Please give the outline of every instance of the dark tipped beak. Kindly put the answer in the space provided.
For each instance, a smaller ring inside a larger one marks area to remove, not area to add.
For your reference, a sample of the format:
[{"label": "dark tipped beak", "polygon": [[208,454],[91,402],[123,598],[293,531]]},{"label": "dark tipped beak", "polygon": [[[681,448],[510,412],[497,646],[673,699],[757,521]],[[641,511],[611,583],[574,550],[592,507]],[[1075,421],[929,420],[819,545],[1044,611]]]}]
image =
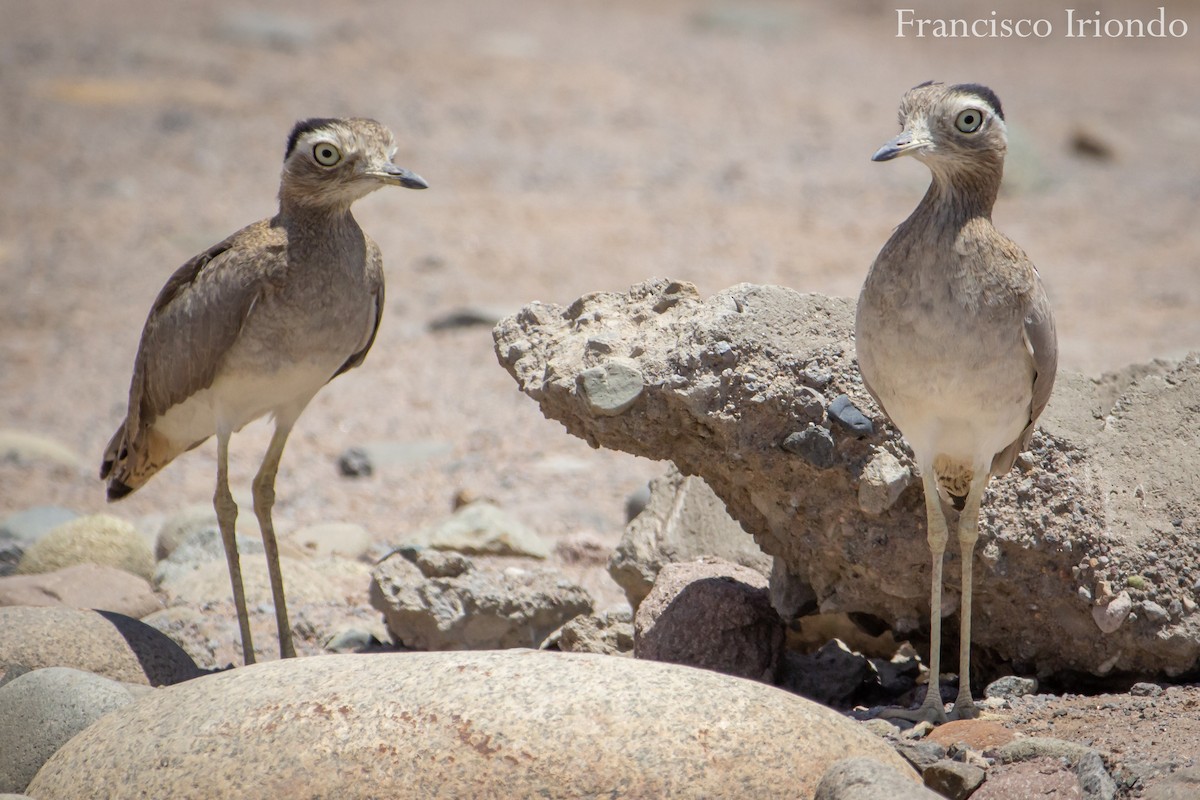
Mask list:
[{"label": "dark tipped beak", "polygon": [[913,132],[906,130],[882,146],[872,157],[872,161],[880,162],[891,160],[900,156],[911,154],[924,148],[930,143],[926,140],[915,138]]},{"label": "dark tipped beak", "polygon": [[417,174],[407,169],[394,165],[389,164],[384,166],[377,172],[372,173],[372,176],[384,183],[411,189],[428,189],[428,183]]}]

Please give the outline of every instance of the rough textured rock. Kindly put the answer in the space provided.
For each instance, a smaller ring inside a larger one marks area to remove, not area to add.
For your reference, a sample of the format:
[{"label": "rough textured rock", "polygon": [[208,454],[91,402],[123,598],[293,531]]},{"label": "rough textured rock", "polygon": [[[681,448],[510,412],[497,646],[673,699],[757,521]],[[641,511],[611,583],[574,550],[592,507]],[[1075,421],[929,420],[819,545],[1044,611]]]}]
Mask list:
[{"label": "rough textured rock", "polygon": [[766,579],[756,571],[717,558],[705,558],[698,561],[665,565],[660,572],[652,591],[638,608],[634,621],[634,655],[638,658],[683,664],[773,683],[777,675],[784,648],[784,626],[770,603]]},{"label": "rough textured rock", "polygon": [[815,701],[832,707],[845,708],[853,704],[853,699],[864,683],[871,680],[875,674],[870,661],[860,653],[853,652],[840,640],[832,639],[813,653],[800,653],[789,651],[786,656],[782,685],[789,690]]},{"label": "rough textured rock", "polygon": [[31,669],[59,666],[71,667],[123,682],[157,686],[185,681],[200,675],[200,671],[188,655],[168,637],[135,619],[111,612],[52,607],[0,607],[0,664],[18,665]]},{"label": "rough textured rock", "polygon": [[151,580],[154,567],[153,554],[133,526],[123,520],[104,514],[96,514],[75,519],[56,527],[27,548],[17,570],[24,574],[42,573],[84,563],[100,564],[115,567]]},{"label": "rough textured rock", "polygon": [[1143,793],[1142,800],[1192,800],[1200,796],[1200,767],[1191,767],[1185,769],[1181,769]]},{"label": "rough textured rock", "polygon": [[836,762],[823,775],[814,795],[814,800],[942,800],[940,795],[915,783],[891,765],[869,758],[859,756],[846,758]]},{"label": "rough textured rock", "polygon": [[146,579],[113,567],[90,564],[82,564],[50,572],[31,575],[17,575],[0,578],[0,606],[62,606],[112,611],[139,619],[164,607]]},{"label": "rough textured rock", "polygon": [[66,744],[48,761],[27,790],[39,800],[99,796],[120,800],[136,797],[206,798],[242,796],[432,799],[473,797],[808,798],[828,765],[847,755],[870,756],[917,780],[914,772],[883,742],[831,711],[762,684],[672,665],[583,654],[506,651],[482,653],[417,653],[327,656],[261,663],[167,688],[105,717]]},{"label": "rough textured rock", "polygon": [[923,778],[927,786],[935,791],[939,796],[953,800],[966,800],[985,780],[985,771],[980,767],[943,758],[923,770]]},{"label": "rough textured rock", "polygon": [[[701,476],[765,552],[778,557],[795,580],[810,585],[820,610],[869,613],[906,636],[927,627],[929,563],[920,483],[916,480],[879,514],[864,511],[859,499],[865,470],[883,452],[911,471],[911,453],[862,387],[853,353],[853,302],[767,286],[737,285],[704,300],[690,284],[654,279],[622,293],[593,293],[565,307],[533,302],[493,331],[498,359],[543,412],[591,444],[674,462],[684,474]],[[1200,551],[1200,503],[1191,489],[1200,482],[1200,458],[1189,435],[1200,400],[1200,357],[1190,356],[1180,363],[1100,381],[1065,373],[1059,376],[1053,397],[1027,452],[1009,475],[993,481],[985,498],[976,564],[973,645],[1010,670],[1039,675],[1120,672],[1173,676],[1192,668],[1200,655],[1200,621],[1193,588],[1200,576],[1190,566]],[[625,359],[644,378],[641,392],[622,414],[596,414],[580,390],[580,375],[615,358]],[[833,438],[833,464],[825,468],[781,446],[813,424]],[[874,423],[870,433],[831,420],[825,409],[842,393]],[[1093,606],[1107,606],[1125,589],[1134,611],[1102,629],[1093,617]],[[958,602],[957,556],[950,547],[942,608],[952,614]]]},{"label": "rough textured rock", "polygon": [[117,681],[63,666],[30,671],[0,687],[0,754],[0,792],[23,792],[46,760],[73,736],[110,711],[128,704],[135,699],[127,688]]},{"label": "rough textured rock", "polygon": [[691,561],[702,556],[717,556],[769,575],[772,561],[728,514],[723,503],[701,478],[684,476],[672,466],[665,475],[652,481],[646,507],[627,525],[623,538],[609,560],[609,573],[624,590],[630,604],[635,610],[650,591],[660,570],[668,563]]},{"label": "rough textured rock", "polygon": [[550,555],[550,548],[534,531],[494,504],[486,501],[478,501],[464,505],[456,510],[448,520],[432,528],[414,535],[413,544],[426,546],[441,550],[450,550],[472,555],[524,556],[543,559]]},{"label": "rough textured rock", "polygon": [[627,655],[632,653],[634,645],[633,613],[627,609],[616,609],[593,614],[580,615],[569,621],[548,637],[541,645],[541,649],[550,649],[565,652],[594,653],[609,655]]},{"label": "rough textured rock", "polygon": [[403,645],[424,650],[446,650],[535,647],[570,618],[592,611],[592,600],[586,591],[551,569],[477,568],[471,560],[458,553],[441,553],[427,549],[404,548],[379,563],[371,572],[370,597],[372,605],[383,613],[390,631]]}]

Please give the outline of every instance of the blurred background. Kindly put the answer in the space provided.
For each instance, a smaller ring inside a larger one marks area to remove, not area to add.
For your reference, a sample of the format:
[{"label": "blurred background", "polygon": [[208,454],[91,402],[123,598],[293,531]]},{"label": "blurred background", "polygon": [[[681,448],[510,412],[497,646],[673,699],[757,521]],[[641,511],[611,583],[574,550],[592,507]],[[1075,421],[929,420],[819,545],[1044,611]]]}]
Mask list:
[{"label": "blurred background", "polygon": [[[1183,38],[1066,38],[1065,8],[1025,2],[944,4],[912,11],[915,18],[1047,18],[1054,33],[1040,39],[898,37],[896,4],[710,0],[518,0],[213,2],[0,0],[0,176],[0,428],[39,436],[63,456],[0,458],[0,515],[36,505],[62,505],[82,513],[105,508],[96,472],[102,447],[123,417],[131,366],[145,315],[163,282],[180,263],[243,225],[272,214],[286,136],[297,118],[368,115],[392,127],[401,146],[395,160],[429,180],[429,192],[382,191],[357,204],[355,215],[385,253],[389,299],[379,339],[363,368],[327,386],[300,421],[284,457],[276,516],[280,526],[349,518],[388,542],[447,512],[456,493],[492,497],[547,535],[590,536],[611,546],[621,533],[624,497],[663,467],[630,456],[593,451],[542,416],[495,361],[489,327],[533,299],[566,305],[585,291],[620,291],[653,275],[692,281],[707,295],[744,280],[854,297],[877,250],[921,198],[929,173],[918,161],[872,164],[870,154],[897,131],[896,106],[905,89],[928,79],[985,83],[1001,96],[1012,136],[1005,185],[994,219],[1039,265],[1057,311],[1062,368],[1094,374],[1200,347],[1200,3],[1170,2],[1162,13],[1190,28]],[[214,449],[210,441],[111,511],[149,527],[163,512],[212,497]],[[233,483],[247,491],[270,431],[259,423],[234,440]],[[392,454],[370,478],[340,478],[336,457],[354,445]],[[1157,19],[1157,4],[1104,2],[1075,10],[1078,17]]]}]

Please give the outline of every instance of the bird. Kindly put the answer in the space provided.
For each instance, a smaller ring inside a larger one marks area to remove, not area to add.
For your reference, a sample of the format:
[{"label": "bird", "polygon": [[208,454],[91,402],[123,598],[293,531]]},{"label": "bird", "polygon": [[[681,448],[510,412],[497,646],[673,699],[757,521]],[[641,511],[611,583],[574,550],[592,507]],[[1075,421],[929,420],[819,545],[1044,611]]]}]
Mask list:
[{"label": "bird", "polygon": [[237,508],[228,485],[228,451],[231,434],[269,413],[274,419],[273,435],[252,485],[253,506],[262,533],[276,615],[281,659],[295,656],[272,517],[276,475],[287,438],[305,407],[328,381],[362,364],[376,337],[384,307],[384,280],[380,248],[362,230],[350,212],[353,202],[384,186],[427,189],[424,178],[392,162],[397,148],[393,133],[378,121],[362,118],[312,118],[296,122],[287,140],[275,215],[244,228],[187,261],[171,275],[155,300],[144,325],[133,366],[126,416],[104,450],[100,472],[110,503],[129,495],[181,454],[217,436],[217,476],[213,502],[225,550],[239,624],[244,664],[255,660],[235,535]]},{"label": "bird", "polygon": [[[876,163],[910,155],[923,162],[933,175],[927,192],[910,216],[896,228],[871,265],[857,302],[855,332],[856,351],[864,387],[910,445],[923,485],[931,556],[930,677],[926,697],[918,710],[888,715],[936,723],[979,715],[970,691],[970,647],[974,549],[978,537],[980,504],[990,478],[1007,473],[1030,441],[1037,420],[1049,400],[1057,368],[1057,337],[1051,306],[1040,275],[1023,250],[994,227],[991,216],[1002,179],[1008,131],[1000,100],[990,88],[979,84],[945,85],[931,80],[906,92],[899,107],[901,132],[872,155]],[[961,553],[959,688],[951,714],[946,713],[940,694],[942,562],[951,527],[955,529]]]}]

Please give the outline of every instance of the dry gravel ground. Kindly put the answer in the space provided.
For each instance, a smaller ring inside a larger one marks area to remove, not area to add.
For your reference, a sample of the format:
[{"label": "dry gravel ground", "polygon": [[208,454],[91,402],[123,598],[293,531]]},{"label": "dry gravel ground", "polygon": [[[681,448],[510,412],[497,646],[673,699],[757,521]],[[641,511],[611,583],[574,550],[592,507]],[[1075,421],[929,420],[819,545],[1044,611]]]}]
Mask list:
[{"label": "dry gravel ground", "polygon": [[[1191,28],[1182,39],[1066,39],[1062,9],[1026,2],[1006,4],[998,16],[1050,18],[1057,30],[1046,40],[896,38],[895,6],[869,0],[846,3],[514,0],[504,3],[297,2],[170,4],[141,0],[0,2],[0,108],[5,122],[0,203],[0,425],[56,438],[82,455],[87,469],[66,470],[42,464],[0,464],[0,514],[47,503],[92,513],[105,505],[92,468],[120,416],[141,324],[160,285],[179,263],[242,225],[271,214],[285,135],[298,117],[354,114],[375,117],[397,130],[401,162],[430,180],[430,192],[381,192],[358,205],[358,218],[386,254],[389,302],[380,336],[364,368],[327,386],[302,419],[282,463],[276,519],[280,528],[324,520],[354,519],[386,543],[445,516],[457,491],[492,497],[551,540],[587,535],[615,545],[623,522],[623,499],[662,466],[617,453],[596,452],[544,419],[496,363],[487,326],[431,330],[430,323],[463,306],[504,312],[536,298],[564,303],[589,290],[619,289],[657,274],[695,282],[706,295],[743,280],[853,296],[880,244],[917,201],[928,179],[919,163],[873,165],[867,157],[895,131],[895,106],[905,88],[929,78],[984,82],[1000,93],[1013,132],[1007,182],[996,220],[1039,264],[1056,307],[1063,367],[1095,372],[1200,348],[1200,148],[1200,3],[1174,2],[1165,11]],[[1200,691],[1185,687],[1161,698],[1097,697],[1054,700],[1019,724],[1092,743],[1115,762],[1191,765],[1200,755]],[[211,496],[215,452],[211,443],[183,458],[113,512],[141,522]],[[444,450],[352,481],[338,477],[335,457],[351,445],[438,442]],[[233,482],[247,489],[270,430],[259,423],[234,441]],[[1148,17],[1146,3],[1105,3],[1107,17]],[[995,6],[976,2],[942,15],[985,18]]]}]

